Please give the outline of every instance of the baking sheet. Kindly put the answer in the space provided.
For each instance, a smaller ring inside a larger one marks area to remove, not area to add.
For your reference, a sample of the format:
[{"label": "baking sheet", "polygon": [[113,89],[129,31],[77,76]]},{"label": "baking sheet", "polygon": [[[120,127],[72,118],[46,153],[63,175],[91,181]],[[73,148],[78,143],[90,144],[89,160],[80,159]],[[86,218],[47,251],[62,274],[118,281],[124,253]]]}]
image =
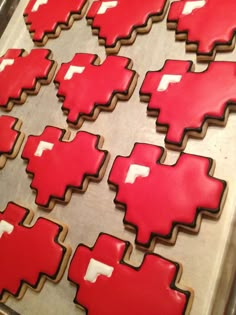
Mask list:
[{"label": "baking sheet", "polygon": [[11,18],[11,17],[15,10],[19,2],[19,0],[0,0],[0,38],[3,33],[7,25]]},{"label": "baking sheet", "polygon": [[[111,157],[103,180],[99,183],[91,182],[85,194],[73,193],[70,203],[66,205],[57,204],[50,213],[37,207],[34,202],[35,195],[29,187],[31,180],[25,172],[26,163],[20,158],[23,147],[15,160],[8,161],[4,169],[0,171],[0,210],[4,209],[8,201],[14,201],[35,211],[34,222],[38,216],[54,218],[68,225],[69,231],[66,241],[74,250],[79,242],[92,246],[100,232],[105,232],[127,240],[134,244],[134,233],[124,229],[122,221],[125,212],[116,209],[113,200],[116,193],[108,188],[107,179],[112,163],[116,155],[128,155],[133,147],[134,142],[146,142],[164,146],[164,134],[155,132],[155,119],[146,115],[146,104],[139,101],[139,89],[147,70],[159,70],[167,59],[183,59],[196,61],[195,54],[185,53],[185,42],[175,42],[175,31],[167,31],[166,20],[154,24],[150,33],[145,35],[138,35],[133,45],[121,48],[119,55],[131,58],[139,75],[138,83],[132,98],[127,102],[119,101],[113,113],[102,112],[95,122],[85,122],[81,129],[104,136],[105,140],[103,148],[110,151]],[[216,221],[203,218],[199,234],[195,235],[179,232],[175,246],[168,246],[158,243],[155,247],[155,252],[175,261],[181,262],[183,269],[181,283],[193,288],[195,292],[191,315],[199,315],[222,314],[224,309],[234,268],[235,254],[230,248],[234,248],[232,233],[235,224],[236,186],[235,176],[236,172],[236,113],[231,113],[225,128],[209,127],[204,140],[189,139],[185,152],[209,156],[216,160],[215,176],[227,180],[229,188],[227,199],[220,219]],[[73,303],[76,291],[76,287],[67,281],[67,269],[61,281],[56,285],[47,280],[40,294],[28,289],[23,299],[18,301],[10,296],[6,304],[21,314],[27,315],[34,314],[86,314]],[[60,108],[62,104],[57,100],[55,87],[52,82],[49,86],[43,86],[37,96],[29,96],[25,104],[20,106],[15,106],[9,114],[23,120],[22,131],[26,134],[40,134],[46,125],[52,125],[62,128],[67,128],[66,119]],[[54,58],[58,63],[70,61],[76,52],[97,53],[103,61],[105,57],[104,47],[98,45],[97,37],[92,35],[90,27],[84,18],[75,22],[70,30],[62,32],[58,39],[48,41],[45,47],[52,50]],[[25,25],[22,14],[27,1],[21,0],[4,34],[0,40],[0,52],[2,56],[8,48],[23,48],[28,51],[34,47]],[[229,60],[236,61],[236,50],[230,53],[217,53],[216,60]],[[144,253],[135,247],[130,261],[140,265]],[[168,151],[165,164],[173,164],[179,156],[178,152]],[[196,64],[196,71],[203,71],[207,65]],[[76,131],[71,129],[73,137]]]}]

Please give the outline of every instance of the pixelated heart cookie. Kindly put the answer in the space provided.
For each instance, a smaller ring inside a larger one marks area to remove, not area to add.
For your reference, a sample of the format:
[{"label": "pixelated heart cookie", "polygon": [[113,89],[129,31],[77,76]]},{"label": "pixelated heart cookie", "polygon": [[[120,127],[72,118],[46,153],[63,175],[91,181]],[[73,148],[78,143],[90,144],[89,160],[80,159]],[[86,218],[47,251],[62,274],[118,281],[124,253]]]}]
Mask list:
[{"label": "pixelated heart cookie", "polygon": [[20,130],[22,123],[20,120],[14,117],[10,116],[3,115],[1,116],[0,117],[0,169],[4,167],[7,160],[7,158],[15,158],[19,151],[24,138],[24,135]]},{"label": "pixelated heart cookie", "polygon": [[33,226],[28,226],[32,220],[33,214],[30,210],[22,207],[10,201],[5,210],[0,213],[0,249],[1,253],[0,266],[0,302],[5,302],[9,295],[11,295],[17,298],[22,298],[27,288],[30,287],[36,291],[41,290],[44,283],[47,278],[54,282],[58,282],[61,278],[66,267],[71,251],[70,247],[64,244],[63,242],[67,233],[67,226],[45,218],[39,217]]},{"label": "pixelated heart cookie", "polygon": [[33,49],[27,54],[25,50],[21,49],[9,49],[0,59],[0,108],[11,110],[14,104],[23,104],[25,101],[28,94],[37,94],[41,84],[50,84],[56,68],[56,63],[51,58],[51,51],[47,49]]},{"label": "pixelated heart cookie", "polygon": [[216,51],[225,51],[232,50],[235,46],[236,18],[236,4],[235,0],[229,0],[225,1],[217,0],[181,0],[172,2],[167,19],[167,24],[169,29],[176,29],[176,39],[181,40],[186,40],[186,47],[188,51],[197,51],[197,61],[206,61],[213,60],[215,57]]},{"label": "pixelated heart cookie", "polygon": [[111,187],[116,189],[116,196],[114,202],[125,210],[124,224],[135,229],[136,235],[135,243],[143,247],[151,248],[155,243],[156,238],[164,242],[174,243],[177,236],[178,227],[187,230],[198,232],[200,228],[200,223],[202,215],[218,218],[221,212],[227,192],[226,186],[226,182],[212,176],[214,168],[214,164],[212,159],[200,156],[185,153],[181,153],[180,157],[174,165],[164,165],[165,152],[163,148],[154,145],[141,143],[136,143],[129,157],[118,156],[115,160],[111,169],[108,181]]},{"label": "pixelated heart cookie", "polygon": [[88,5],[88,0],[68,0],[64,1],[52,0],[29,0],[29,1],[24,11],[24,17],[32,38],[35,44],[39,46],[45,45],[48,39],[58,37],[62,29],[68,29],[73,25],[74,20],[81,19],[84,15]]},{"label": "pixelated heart cookie", "polygon": [[62,64],[54,80],[55,83],[58,87],[58,91],[57,95],[63,102],[62,110],[68,114],[67,122],[74,127],[80,127],[85,119],[95,120],[98,115],[100,110],[113,110],[118,100],[127,100],[131,97],[137,82],[137,76],[136,72],[132,70],[132,62],[129,58],[114,56],[108,56],[101,64],[99,57],[93,54],[76,54],[70,62]]},{"label": "pixelated heart cookie", "polygon": [[90,248],[82,244],[78,246],[71,261],[68,274],[68,279],[77,285],[78,289],[74,302],[81,306],[91,315],[102,315],[107,314],[118,315],[122,314],[127,315],[147,314],[152,315],[160,314],[171,315],[188,315],[191,308],[193,293],[191,289],[185,287],[179,283],[182,268],[178,263],[168,260],[156,254],[145,254],[143,261],[139,267],[135,267],[128,262],[132,248],[130,243],[114,237],[110,235],[101,233],[98,238],[94,246]]},{"label": "pixelated heart cookie", "polygon": [[208,125],[212,124],[221,126],[225,126],[230,111],[236,109],[236,62],[211,62],[205,71],[201,72],[193,72],[193,63],[190,61],[176,60],[167,60],[161,70],[157,71],[149,71],[146,75],[140,90],[141,100],[149,103],[147,111],[149,115],[157,117],[156,126],[157,130],[166,132],[165,143],[168,148],[172,149],[183,150],[187,143],[188,136],[204,138]]},{"label": "pixelated heart cookie", "polygon": [[26,170],[28,173],[33,175],[31,186],[32,189],[36,190],[36,204],[47,209],[52,209],[56,200],[66,202],[70,201],[72,189],[81,191],[85,191],[87,187],[89,179],[99,181],[102,177],[105,171],[109,156],[107,151],[99,149],[103,141],[103,137],[86,132],[77,132],[76,136],[69,142],[70,133],[65,130],[50,126],[47,126],[41,135],[37,136],[29,136],[24,147],[22,154],[22,158],[26,160],[28,164]]},{"label": "pixelated heart cookie", "polygon": [[117,54],[122,44],[132,44],[135,40],[137,33],[145,33],[149,32],[152,26],[152,22],[160,21],[164,18],[168,4],[168,0],[150,0],[146,1],[140,0],[117,0],[113,1],[107,0],[95,0],[92,4],[86,16],[89,25],[90,23],[94,34],[98,34],[99,38],[99,43],[105,46],[107,54]]}]

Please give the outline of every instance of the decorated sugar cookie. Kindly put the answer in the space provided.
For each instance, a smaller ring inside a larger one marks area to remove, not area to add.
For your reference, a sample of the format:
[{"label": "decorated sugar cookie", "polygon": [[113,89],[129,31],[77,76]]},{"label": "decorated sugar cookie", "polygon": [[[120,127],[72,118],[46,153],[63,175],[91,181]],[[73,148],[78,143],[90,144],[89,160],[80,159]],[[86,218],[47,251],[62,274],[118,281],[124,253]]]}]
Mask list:
[{"label": "decorated sugar cookie", "polygon": [[145,254],[143,261],[139,267],[135,267],[128,262],[129,256],[132,249],[130,243],[106,234],[100,234],[92,249],[82,244],[78,246],[71,261],[68,274],[68,279],[77,285],[78,289],[74,301],[85,309],[89,315],[102,315],[106,314],[119,315],[130,315],[145,314],[154,315],[158,314],[173,315],[188,315],[191,308],[193,294],[191,289],[185,288],[178,283],[181,273],[181,266],[177,263],[166,259],[156,254]]},{"label": "decorated sugar cookie", "polygon": [[200,156],[184,153],[182,153],[177,161],[174,165],[167,165],[163,164],[165,153],[163,148],[155,145],[140,143],[136,143],[129,157],[118,156],[114,162],[108,180],[109,184],[116,189],[116,196],[114,202],[125,210],[124,223],[128,226],[134,228],[136,233],[136,243],[144,247],[152,247],[156,238],[166,241],[170,243],[174,243],[177,236],[177,229],[180,225],[183,231],[183,229],[197,232],[200,228],[200,223],[202,214],[215,218],[219,217],[226,195],[226,182],[212,176],[214,165],[212,159]]},{"label": "decorated sugar cookie", "polygon": [[184,149],[187,143],[188,136],[203,138],[207,130],[208,124],[221,125],[225,126],[230,110],[236,109],[236,62],[211,62],[205,71],[201,72],[193,72],[193,65],[191,61],[175,60],[167,60],[161,70],[157,71],[149,71],[146,75],[140,90],[141,100],[148,102],[148,106],[147,111],[149,115],[157,117],[156,126],[158,131],[162,131],[166,132],[165,143],[168,148],[180,150]]},{"label": "decorated sugar cookie", "polygon": [[101,179],[105,171],[108,160],[108,152],[100,149],[103,140],[100,136],[91,134],[87,132],[78,132],[72,141],[69,140],[70,133],[65,130],[50,126],[47,126],[41,135],[37,136],[29,136],[24,147],[22,154],[22,158],[26,160],[28,164],[26,170],[29,174],[33,174],[31,188],[36,190],[36,204],[47,209],[52,209],[56,200],[67,202],[70,200],[72,189],[76,189],[80,191],[85,191],[87,187],[89,179],[97,181]]},{"label": "decorated sugar cookie", "polygon": [[117,0],[113,1],[107,0],[95,0],[92,4],[86,16],[89,25],[90,23],[94,34],[98,34],[100,44],[105,45],[107,54],[117,54],[122,44],[132,44],[135,40],[137,33],[146,33],[150,31],[153,22],[159,21],[163,19],[168,5],[168,0],[150,0],[146,1],[140,0]]},{"label": "decorated sugar cookie", "polygon": [[14,104],[24,104],[28,94],[37,94],[41,84],[50,84],[56,68],[56,63],[51,58],[51,51],[47,49],[33,49],[27,54],[25,50],[21,49],[9,49],[0,59],[0,108],[11,110]]},{"label": "decorated sugar cookie", "polygon": [[234,49],[235,43],[234,37],[236,30],[236,4],[235,0],[229,0],[225,1],[217,0],[180,0],[172,2],[170,8],[167,19],[167,24],[169,29],[176,29],[176,38],[180,40],[186,40],[186,47],[188,51],[196,51],[198,61],[206,61],[213,60],[215,57],[216,51],[225,51]]},{"label": "decorated sugar cookie", "polygon": [[37,219],[33,226],[29,226],[33,216],[31,211],[12,202],[9,202],[5,210],[0,213],[0,249],[1,253],[0,266],[0,302],[5,302],[9,295],[11,295],[17,298],[22,298],[28,286],[37,291],[41,290],[44,283],[47,278],[54,282],[58,282],[61,278],[66,267],[67,262],[70,255],[71,249],[66,245],[63,242],[67,233],[67,226],[57,223],[51,220],[41,217]]},{"label": "decorated sugar cookie", "polygon": [[88,4],[88,0],[68,0],[64,1],[52,0],[29,0],[29,1],[24,11],[24,15],[25,21],[27,25],[32,38],[35,44],[39,46],[45,45],[48,39],[58,37],[62,29],[69,29],[72,25],[75,19],[81,19],[84,15]]},{"label": "decorated sugar cookie", "polygon": [[137,74],[132,68],[132,62],[129,58],[114,56],[108,56],[101,64],[98,55],[90,54],[80,53],[75,55],[69,63],[62,64],[54,80],[55,83],[58,87],[58,91],[57,95],[63,102],[62,110],[68,114],[67,122],[74,127],[80,127],[85,119],[95,120],[100,110],[113,110],[116,105],[118,99],[124,100],[128,100],[132,94],[137,82]]},{"label": "decorated sugar cookie", "polygon": [[7,158],[15,158],[19,151],[24,138],[24,135],[20,130],[22,122],[18,119],[14,117],[10,116],[3,115],[1,116],[0,117],[0,169],[4,167],[6,162]]}]

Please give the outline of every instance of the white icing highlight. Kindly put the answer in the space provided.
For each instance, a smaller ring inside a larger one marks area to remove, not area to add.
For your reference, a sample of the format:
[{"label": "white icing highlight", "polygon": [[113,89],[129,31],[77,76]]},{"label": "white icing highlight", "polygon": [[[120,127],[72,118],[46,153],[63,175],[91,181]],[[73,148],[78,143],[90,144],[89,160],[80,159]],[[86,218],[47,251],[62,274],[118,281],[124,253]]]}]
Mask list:
[{"label": "white icing highlight", "polygon": [[0,64],[0,72],[4,71],[5,67],[8,66],[15,64],[14,63],[14,59],[3,59],[1,63]]},{"label": "white icing highlight", "polygon": [[34,155],[36,156],[40,156],[38,157],[42,156],[43,152],[46,150],[52,150],[54,145],[53,143],[42,141],[41,140]]},{"label": "white icing highlight", "polygon": [[167,90],[170,83],[179,83],[181,81],[182,77],[182,75],[172,75],[167,74],[163,75],[157,89],[157,91],[163,91]]},{"label": "white icing highlight", "polygon": [[41,5],[47,4],[48,0],[36,0],[36,1],[32,9],[32,12],[36,12],[39,8]]},{"label": "white icing highlight", "polygon": [[113,273],[114,267],[107,265],[103,263],[92,258],[91,258],[85,275],[84,280],[86,280],[90,282],[95,283],[99,275],[103,275],[107,277],[111,277],[112,273]]},{"label": "white icing highlight", "polygon": [[183,15],[187,15],[192,13],[192,11],[196,9],[201,8],[206,4],[206,1],[204,0],[201,0],[197,1],[192,1],[186,2],[184,8],[182,12]]},{"label": "white icing highlight", "polygon": [[80,66],[72,66],[74,65],[70,66],[64,78],[64,80],[68,80],[72,79],[73,75],[76,73],[80,74],[83,73],[83,72],[85,68],[86,67]]},{"label": "white icing highlight", "polygon": [[102,14],[106,13],[107,9],[116,7],[118,3],[118,1],[109,1],[107,2],[102,2],[100,7],[97,13],[98,14]]},{"label": "white icing highlight", "polygon": [[135,182],[136,178],[141,177],[148,177],[150,172],[150,168],[146,166],[135,164],[131,164],[133,165],[130,165],[125,181],[125,183],[129,183],[133,184]]},{"label": "white icing highlight", "polygon": [[1,220],[0,223],[0,238],[2,237],[3,233],[11,234],[14,229],[14,226],[6,221],[5,220]]}]

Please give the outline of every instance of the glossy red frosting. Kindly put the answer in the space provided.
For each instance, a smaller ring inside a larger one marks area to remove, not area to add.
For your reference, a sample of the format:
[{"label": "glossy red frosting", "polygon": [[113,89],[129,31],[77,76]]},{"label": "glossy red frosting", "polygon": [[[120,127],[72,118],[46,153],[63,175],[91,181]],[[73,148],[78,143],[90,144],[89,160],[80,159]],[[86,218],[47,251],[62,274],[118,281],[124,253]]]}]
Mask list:
[{"label": "glossy red frosting", "polygon": [[50,126],[47,126],[41,135],[37,136],[29,136],[22,153],[22,158],[28,161],[26,171],[34,175],[32,180],[31,187],[37,191],[36,202],[38,205],[48,207],[51,198],[65,200],[67,188],[75,188],[82,189],[85,178],[90,177],[98,177],[100,169],[103,165],[106,158],[107,152],[97,149],[99,138],[100,137],[83,131],[77,133],[73,140],[69,141],[62,141],[65,130]]},{"label": "glossy red frosting", "polygon": [[54,61],[48,59],[51,52],[47,49],[35,49],[31,50],[29,54],[23,56],[25,50],[17,49],[9,49],[0,59],[0,68],[2,68],[0,72],[0,85],[1,89],[0,98],[0,107],[7,107],[8,102],[11,101],[15,102],[19,101],[21,96],[22,92],[27,91],[35,90],[36,84],[38,80],[47,80],[49,74]]},{"label": "glossy red frosting", "polygon": [[[124,205],[126,212],[124,220],[127,224],[134,226],[137,230],[136,242],[144,246],[149,246],[154,235],[167,239],[171,238],[174,226],[178,223],[183,226],[191,227],[195,228],[198,215],[201,210],[205,210],[211,214],[218,214],[220,210],[221,201],[225,186],[225,182],[210,176],[209,172],[212,165],[212,160],[204,157],[195,155],[182,153],[175,165],[163,165],[160,161],[163,156],[163,148],[149,144],[136,143],[129,157],[124,157],[118,156],[114,162],[109,177],[108,182],[117,187],[117,191],[115,202]],[[133,182],[127,180],[131,165],[136,165],[150,169],[148,174],[144,175],[136,174]]]},{"label": "glossy red frosting", "polygon": [[68,112],[68,123],[76,124],[82,115],[88,116],[92,116],[97,105],[98,106],[108,107],[116,93],[127,95],[134,76],[135,72],[127,68],[131,62],[129,58],[114,56],[108,56],[102,64],[98,65],[93,64],[97,61],[98,56],[93,54],[81,54],[76,54],[70,62],[62,64],[55,78],[54,82],[59,83],[58,96],[65,98],[64,99],[63,106],[62,108]]},{"label": "glossy red frosting", "polygon": [[[147,314],[152,315],[160,314],[171,315],[184,315],[190,292],[181,290],[175,287],[175,280],[179,266],[175,263],[155,254],[147,254],[139,268],[135,268],[131,265],[124,263],[123,259],[128,247],[129,243],[105,234],[100,234],[93,248],[89,248],[84,245],[79,245],[70,264],[68,276],[69,280],[74,282],[79,287],[74,301],[87,309],[89,315],[102,315],[107,314],[118,315],[122,314],[127,315]],[[92,259],[113,269],[112,274],[108,277],[98,273],[95,283],[85,280],[86,274]]]},{"label": "glossy red frosting", "polygon": [[195,9],[189,14],[183,14],[185,5],[191,2],[200,2],[198,1],[180,0],[172,3],[169,11],[167,20],[170,22],[175,21],[177,22],[177,27],[176,29],[178,33],[187,33],[187,42],[190,43],[194,42],[198,44],[197,51],[200,54],[211,54],[216,44],[229,44],[233,39],[236,28],[236,4],[235,0],[229,0],[225,1],[219,0],[205,0],[205,5]]},{"label": "glossy red frosting", "polygon": [[0,155],[2,154],[6,154],[10,155],[13,151],[20,133],[19,131],[15,130],[14,129],[15,124],[17,123],[18,119],[10,116],[3,115],[1,116],[0,117]]},{"label": "glossy red frosting", "polygon": [[[62,245],[58,243],[58,239],[63,227],[45,218],[39,218],[32,227],[24,226],[24,221],[28,220],[29,210],[25,209],[14,203],[8,203],[4,212],[0,212],[0,248],[1,252],[0,267],[0,301],[2,300],[4,293],[9,293],[17,297],[21,292],[23,284],[26,283],[33,288],[37,288],[40,282],[41,277],[44,275],[51,279],[55,279],[60,269],[66,250]],[[2,228],[3,224],[8,225],[11,229],[5,232]]]},{"label": "glossy red frosting", "polygon": [[[140,0],[119,0],[115,1],[105,0],[99,0],[93,2],[88,12],[86,17],[93,20],[92,24],[92,28],[98,29],[99,37],[100,38],[105,40],[105,46],[110,47],[115,46],[118,40],[123,39],[127,39],[131,37],[132,31],[139,27],[145,27],[148,20],[151,16],[162,15],[166,2],[165,0],[150,0],[146,1]],[[99,14],[99,11],[101,11],[101,7],[106,3],[110,3],[113,2],[114,6],[107,9],[103,14]]]},{"label": "glossy red frosting", "polygon": [[[236,62],[212,62],[204,72],[195,72],[191,71],[192,62],[188,61],[174,60],[167,60],[161,70],[157,71],[151,71],[147,73],[140,90],[140,95],[149,95],[150,99],[148,103],[148,111],[157,111],[157,125],[168,127],[165,140],[168,143],[181,146],[185,135],[187,131],[193,130],[200,133],[202,126],[208,117],[215,120],[223,120],[227,106],[236,102]],[[179,82],[170,83],[165,90],[158,90],[160,86],[161,81],[165,75],[176,75],[181,77]]]},{"label": "glossy red frosting", "polygon": [[61,25],[68,26],[69,21],[72,14],[80,14],[87,0],[68,0],[64,1],[52,0],[30,0],[27,5],[24,11],[24,14],[26,22],[29,26],[29,31],[33,33],[33,40],[37,42],[41,42],[46,34],[55,33],[57,26]]}]

